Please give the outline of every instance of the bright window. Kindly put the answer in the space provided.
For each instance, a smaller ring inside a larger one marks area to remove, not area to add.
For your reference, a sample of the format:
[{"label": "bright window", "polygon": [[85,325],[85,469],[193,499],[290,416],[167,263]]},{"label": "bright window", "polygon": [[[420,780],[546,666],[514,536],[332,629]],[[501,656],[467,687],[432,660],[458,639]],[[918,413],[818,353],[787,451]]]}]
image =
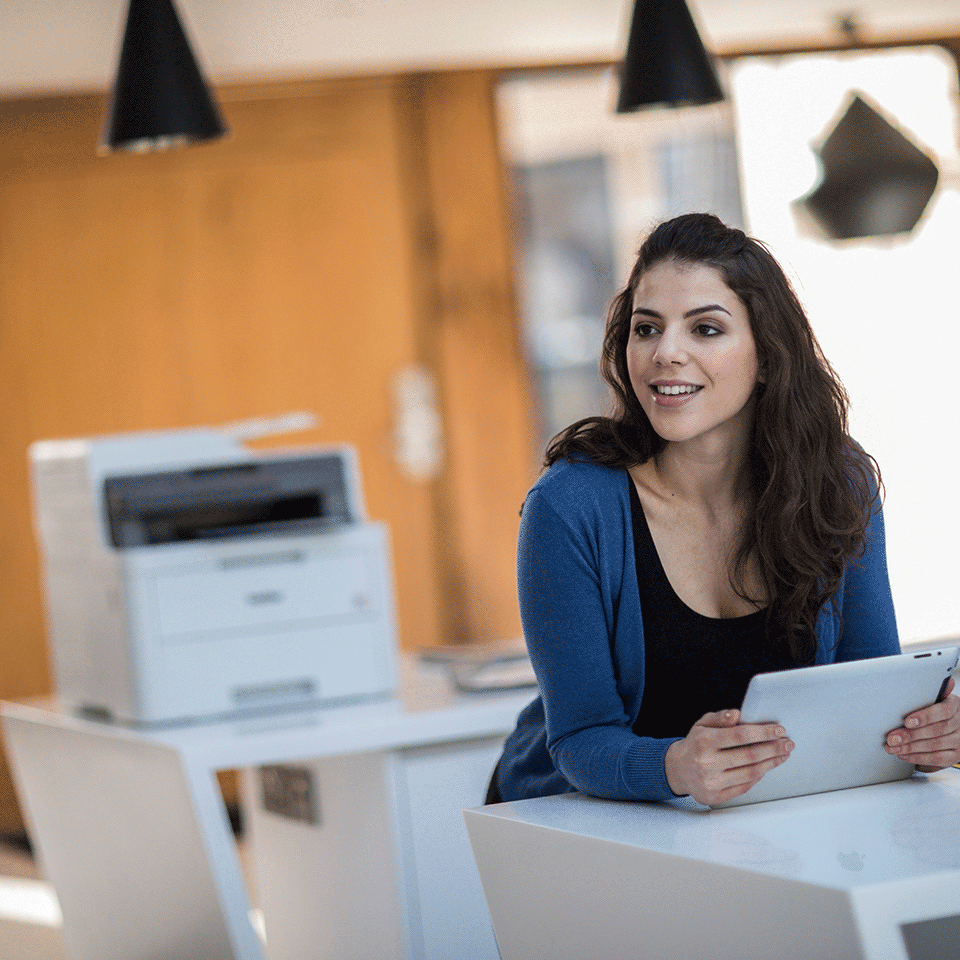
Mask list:
[{"label": "bright window", "polygon": [[[956,63],[942,49],[929,47],[910,50],[744,59],[730,73],[741,167],[743,200],[748,229],[765,242],[792,274],[825,352],[851,395],[851,432],[879,462],[885,484],[888,559],[902,642],[960,634],[957,582],[960,518],[956,490],[960,469],[960,300],[957,289],[960,214]],[[933,158],[941,173],[937,191],[915,231],[906,236],[829,243],[804,233],[793,203],[815,186],[820,174],[812,146],[829,134],[852,90],[860,91]]]}]

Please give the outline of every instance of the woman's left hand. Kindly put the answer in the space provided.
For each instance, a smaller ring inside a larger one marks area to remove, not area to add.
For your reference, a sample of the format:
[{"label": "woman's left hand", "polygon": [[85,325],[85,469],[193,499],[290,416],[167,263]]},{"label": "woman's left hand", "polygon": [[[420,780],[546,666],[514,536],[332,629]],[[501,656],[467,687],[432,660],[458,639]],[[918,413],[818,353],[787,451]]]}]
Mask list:
[{"label": "woman's left hand", "polygon": [[960,762],[960,698],[952,694],[955,681],[951,678],[948,683],[944,700],[909,714],[905,719],[904,726],[888,733],[885,745],[887,752],[915,765],[921,772],[934,772]]}]

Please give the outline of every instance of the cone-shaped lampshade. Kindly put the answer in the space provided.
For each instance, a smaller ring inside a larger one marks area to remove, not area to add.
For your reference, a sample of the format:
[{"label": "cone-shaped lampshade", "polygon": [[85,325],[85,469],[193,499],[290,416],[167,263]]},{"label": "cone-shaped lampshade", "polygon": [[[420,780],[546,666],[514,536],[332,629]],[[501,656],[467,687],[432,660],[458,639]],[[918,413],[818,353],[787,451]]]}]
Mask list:
[{"label": "cone-shaped lampshade", "polygon": [[218,138],[227,133],[223,119],[204,82],[171,0],[131,0],[123,40],[116,80],[101,136],[100,149],[104,152],[116,149],[141,151]]},{"label": "cone-shaped lampshade", "polygon": [[655,105],[682,106],[714,103],[723,99],[723,93],[709,55],[705,49],[684,0],[636,0],[626,56],[620,68],[621,80],[617,112],[624,113]]},{"label": "cone-shaped lampshade", "polygon": [[851,104],[817,152],[821,160],[824,176],[816,189],[798,201],[810,211],[828,236],[838,240],[911,232],[916,225],[930,201],[938,181],[938,168],[927,155],[858,95],[854,95]]}]

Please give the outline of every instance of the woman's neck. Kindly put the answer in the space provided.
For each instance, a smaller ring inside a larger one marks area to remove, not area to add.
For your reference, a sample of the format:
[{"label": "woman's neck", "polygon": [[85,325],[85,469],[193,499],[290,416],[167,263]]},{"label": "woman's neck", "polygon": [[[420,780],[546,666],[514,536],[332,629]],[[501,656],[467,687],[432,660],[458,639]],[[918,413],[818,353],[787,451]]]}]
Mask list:
[{"label": "woman's neck", "polygon": [[648,465],[664,497],[699,506],[707,512],[724,510],[742,501],[747,463],[747,441],[721,443],[699,440],[683,443],[669,443]]}]

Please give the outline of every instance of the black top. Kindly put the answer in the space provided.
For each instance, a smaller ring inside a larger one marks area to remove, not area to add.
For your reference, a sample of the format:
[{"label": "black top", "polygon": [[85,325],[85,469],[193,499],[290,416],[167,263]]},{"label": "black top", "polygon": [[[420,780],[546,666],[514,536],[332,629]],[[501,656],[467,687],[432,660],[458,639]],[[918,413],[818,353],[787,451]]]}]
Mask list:
[{"label": "black top", "polygon": [[666,575],[655,546],[632,478],[629,482],[637,575],[640,595],[644,641],[644,688],[640,711],[632,729],[638,735],[659,738],[683,737],[704,713],[740,707],[750,678],[756,673],[784,669],[796,665],[780,645],[775,650],[766,632],[766,614],[763,610],[735,618],[709,618],[691,609],[677,596]]}]

